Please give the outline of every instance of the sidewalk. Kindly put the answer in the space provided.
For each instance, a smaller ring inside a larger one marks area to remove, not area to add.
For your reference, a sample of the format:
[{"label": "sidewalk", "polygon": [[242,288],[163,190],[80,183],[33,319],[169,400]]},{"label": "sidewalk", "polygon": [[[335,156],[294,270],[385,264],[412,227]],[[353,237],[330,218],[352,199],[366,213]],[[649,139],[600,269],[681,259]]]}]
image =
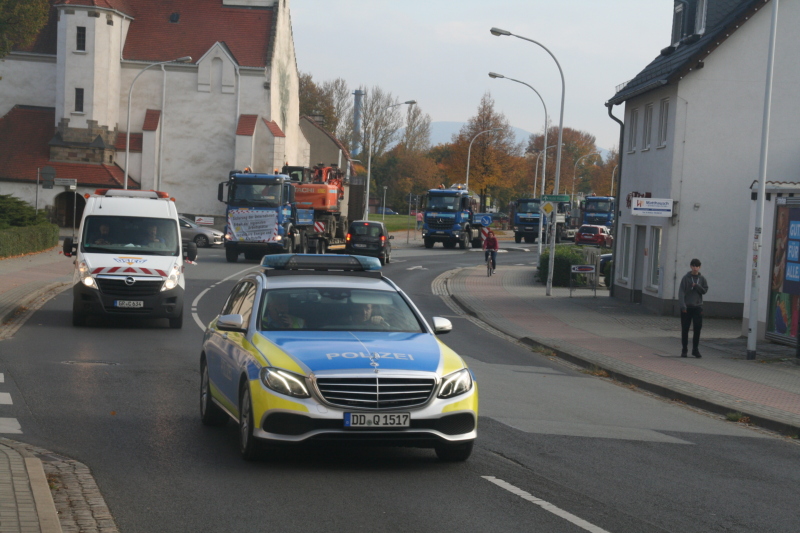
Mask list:
[{"label": "sidewalk", "polygon": [[487,277],[483,268],[476,267],[452,271],[446,275],[445,291],[468,313],[539,351],[552,353],[593,371],[605,370],[611,377],[657,394],[720,414],[740,413],[752,423],[796,438],[800,433],[800,365],[796,364],[795,348],[769,343],[757,343],[757,360],[746,360],[746,338],[741,336],[741,320],[705,318],[700,346],[701,358],[680,358],[680,322],[678,318],[652,315],[637,305],[610,298],[606,290],[579,290],[570,297],[569,288],[553,288],[549,297],[544,286],[534,280],[534,268],[521,266],[501,266],[494,277]]}]

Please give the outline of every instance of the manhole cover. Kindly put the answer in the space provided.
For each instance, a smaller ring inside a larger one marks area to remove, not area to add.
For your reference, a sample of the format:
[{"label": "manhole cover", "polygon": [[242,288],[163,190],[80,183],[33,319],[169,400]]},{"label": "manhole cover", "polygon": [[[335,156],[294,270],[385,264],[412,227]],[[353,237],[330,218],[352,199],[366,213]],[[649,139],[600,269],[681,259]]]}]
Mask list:
[{"label": "manhole cover", "polygon": [[100,365],[115,366],[120,365],[120,363],[114,362],[95,360],[88,360],[84,361],[63,361],[62,364],[77,365]]}]

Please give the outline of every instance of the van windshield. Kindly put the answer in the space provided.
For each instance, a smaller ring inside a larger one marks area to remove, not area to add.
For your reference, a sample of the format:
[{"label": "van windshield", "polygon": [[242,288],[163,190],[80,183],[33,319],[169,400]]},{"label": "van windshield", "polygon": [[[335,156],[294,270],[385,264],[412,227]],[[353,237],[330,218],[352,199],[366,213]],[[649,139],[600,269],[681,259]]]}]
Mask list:
[{"label": "van windshield", "polygon": [[82,251],[89,253],[107,253],[111,254],[130,253],[171,256],[178,256],[180,249],[176,220],[159,218],[116,216],[90,216],[85,219],[81,241]]}]

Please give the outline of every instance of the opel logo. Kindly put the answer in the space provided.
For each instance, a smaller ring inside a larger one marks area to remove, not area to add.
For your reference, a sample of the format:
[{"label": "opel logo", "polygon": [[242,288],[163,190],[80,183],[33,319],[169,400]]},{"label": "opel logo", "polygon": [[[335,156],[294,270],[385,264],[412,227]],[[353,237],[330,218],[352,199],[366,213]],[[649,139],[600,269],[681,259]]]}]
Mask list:
[{"label": "opel logo", "polygon": [[136,281],[134,277],[133,277],[130,276],[125,278],[125,283],[127,286],[131,286],[135,284]]}]

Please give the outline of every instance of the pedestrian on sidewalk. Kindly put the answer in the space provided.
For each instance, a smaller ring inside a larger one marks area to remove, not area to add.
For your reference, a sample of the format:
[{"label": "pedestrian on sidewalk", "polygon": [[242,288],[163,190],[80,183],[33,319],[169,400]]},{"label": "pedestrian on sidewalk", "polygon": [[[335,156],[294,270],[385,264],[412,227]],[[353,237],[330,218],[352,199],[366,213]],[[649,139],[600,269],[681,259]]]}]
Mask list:
[{"label": "pedestrian on sidewalk", "polygon": [[691,270],[683,277],[680,283],[678,297],[681,310],[681,332],[682,348],[681,357],[687,357],[688,335],[690,325],[693,329],[693,344],[692,355],[697,358],[701,357],[699,350],[700,333],[702,328],[703,302],[703,295],[708,291],[708,285],[704,276],[700,273],[701,263],[699,259],[693,258],[690,263]]},{"label": "pedestrian on sidewalk", "polygon": [[422,229],[423,221],[423,212],[418,210],[416,214],[416,229],[418,230]]},{"label": "pedestrian on sidewalk", "polygon": [[483,249],[485,252],[484,262],[488,259],[490,253],[491,254],[492,266],[492,273],[496,272],[496,263],[497,253],[499,249],[499,244],[493,232],[494,231],[489,230],[487,237],[484,241],[483,245]]}]

